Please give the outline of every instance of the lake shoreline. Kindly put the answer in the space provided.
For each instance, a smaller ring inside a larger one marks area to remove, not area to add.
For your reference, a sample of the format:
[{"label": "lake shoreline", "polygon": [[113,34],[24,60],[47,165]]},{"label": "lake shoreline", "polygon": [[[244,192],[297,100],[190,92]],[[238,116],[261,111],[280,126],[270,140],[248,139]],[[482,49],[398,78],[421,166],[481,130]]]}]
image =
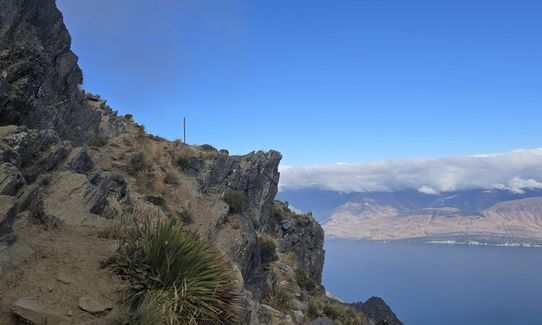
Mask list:
[{"label": "lake shoreline", "polygon": [[325,241],[340,241],[351,242],[366,243],[389,244],[416,244],[439,245],[449,245],[472,246],[508,247],[542,248],[542,243],[538,242],[522,242],[518,241],[496,242],[491,242],[476,240],[458,240],[442,239],[444,240],[421,238],[391,240],[373,240],[359,239],[326,237]]}]

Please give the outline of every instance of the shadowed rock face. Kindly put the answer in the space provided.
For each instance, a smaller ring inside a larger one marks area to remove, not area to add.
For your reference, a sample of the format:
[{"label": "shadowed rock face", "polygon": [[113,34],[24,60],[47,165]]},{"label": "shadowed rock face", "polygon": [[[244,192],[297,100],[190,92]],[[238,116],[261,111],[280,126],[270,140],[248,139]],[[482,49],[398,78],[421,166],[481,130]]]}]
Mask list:
[{"label": "shadowed rock face", "polygon": [[96,132],[100,119],[100,114],[95,110],[90,109],[84,100],[84,94],[78,88],[82,81],[82,73],[77,64],[78,57],[70,50],[71,38],[63,22],[61,14],[56,7],[54,0],[1,0],[0,5],[0,125],[26,125],[32,128],[53,129],[64,139],[71,140],[73,144],[77,145],[82,143]]},{"label": "shadowed rock face", "polygon": [[404,325],[396,316],[389,307],[384,301],[384,300],[378,297],[371,297],[365,302],[360,302],[353,304],[355,308],[363,312],[368,316],[378,325]]},{"label": "shadowed rock face", "polygon": [[272,215],[274,199],[278,189],[279,174],[278,168],[282,155],[276,151],[263,152],[259,151],[250,153],[244,156],[231,156],[220,153],[212,162],[205,162],[201,160],[193,160],[190,166],[201,187],[201,191],[208,194],[221,196],[228,191],[240,192],[243,197],[243,208],[235,216],[237,230],[235,236],[228,235],[227,239],[223,239],[223,224],[211,232],[211,238],[220,238],[222,247],[229,247],[226,251],[231,258],[238,265],[243,277],[246,286],[250,286],[258,296],[263,291],[264,281],[257,230],[265,229],[269,220]]},{"label": "shadowed rock face", "polygon": [[281,251],[293,251],[299,267],[305,271],[312,282],[319,285],[322,281],[322,274],[325,254],[324,249],[324,232],[319,223],[315,221],[311,214],[297,214],[290,212],[287,204],[277,201],[276,204],[281,207],[283,211],[289,211],[288,213],[283,213],[279,221],[276,215],[271,220],[268,232],[279,238],[278,243],[278,249]]}]

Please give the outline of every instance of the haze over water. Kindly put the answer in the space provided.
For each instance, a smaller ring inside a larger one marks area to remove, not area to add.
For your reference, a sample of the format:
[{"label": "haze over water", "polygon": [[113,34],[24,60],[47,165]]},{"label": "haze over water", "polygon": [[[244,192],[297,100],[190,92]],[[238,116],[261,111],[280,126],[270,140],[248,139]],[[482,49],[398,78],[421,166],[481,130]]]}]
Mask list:
[{"label": "haze over water", "polygon": [[328,240],[326,244],[326,258],[323,283],[328,291],[348,302],[364,300],[374,295],[383,297],[400,319],[407,325],[507,324],[522,325],[541,325],[542,295],[542,248],[469,246],[461,245],[389,244]]}]

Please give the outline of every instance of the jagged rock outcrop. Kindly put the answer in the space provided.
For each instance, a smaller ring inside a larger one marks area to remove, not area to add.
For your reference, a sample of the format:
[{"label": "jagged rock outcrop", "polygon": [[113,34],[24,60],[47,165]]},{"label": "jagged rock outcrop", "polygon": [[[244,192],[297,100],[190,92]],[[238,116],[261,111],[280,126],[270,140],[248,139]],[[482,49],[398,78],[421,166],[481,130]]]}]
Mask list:
[{"label": "jagged rock outcrop", "polygon": [[363,312],[373,320],[376,325],[404,325],[396,316],[390,308],[384,301],[382,298],[376,297],[371,297],[365,302],[360,302],[353,304],[355,308]]},{"label": "jagged rock outcrop", "polygon": [[55,130],[62,138],[70,140],[75,144],[83,143],[97,131],[100,120],[100,113],[90,108],[86,102],[84,95],[78,88],[82,81],[82,73],[77,64],[78,57],[70,50],[71,38],[63,22],[62,15],[56,7],[54,0],[1,0],[0,5],[0,125],[26,125],[31,128]]},{"label": "jagged rock outcrop", "polygon": [[230,156],[224,153],[217,153],[215,158],[211,160],[193,157],[183,169],[197,179],[202,192],[212,196],[222,197],[225,193],[233,191],[241,196],[242,205],[238,211],[219,219],[219,223],[210,229],[209,239],[218,241],[225,252],[237,265],[241,273],[245,285],[256,297],[260,297],[264,292],[265,281],[258,237],[258,232],[262,229],[266,229],[268,221],[272,215],[274,199],[278,189],[279,172],[278,167],[282,156],[279,152],[273,151],[265,152],[260,151],[250,153],[244,156]]},{"label": "jagged rock outcrop", "polygon": [[278,248],[282,251],[293,251],[300,268],[305,270],[311,282],[318,284],[322,283],[322,274],[324,259],[324,233],[322,227],[314,219],[311,214],[297,214],[289,212],[287,203],[277,202],[274,210],[273,227],[269,232],[274,234],[278,239]]},{"label": "jagged rock outcrop", "polygon": [[[119,185],[112,182],[108,184],[104,182],[98,186],[92,184],[85,175],[76,173],[63,172],[59,172],[51,182],[47,190],[47,194],[44,198],[44,207],[43,211],[48,215],[68,224],[75,225],[92,220],[93,218],[92,214],[101,214],[104,210],[107,198],[110,194],[110,190]],[[124,188],[119,191],[125,191]]]},{"label": "jagged rock outcrop", "polygon": [[[218,220],[217,225],[211,228],[210,239],[218,245],[235,263],[241,273],[248,300],[249,312],[245,317],[245,322],[253,324],[284,323],[300,324],[310,319],[305,316],[310,302],[309,297],[323,295],[324,291],[321,283],[324,258],[324,234],[321,227],[310,214],[301,215],[293,213],[285,203],[274,201],[278,188],[280,153],[273,151],[251,153],[245,156],[229,156],[224,153],[217,153],[215,158],[209,159],[193,157],[182,167],[188,174],[196,179],[203,193],[220,198],[226,193],[232,191],[242,196],[243,204],[239,211],[231,211]],[[284,287],[292,296],[292,312],[284,312],[266,304],[271,291],[278,287]]]},{"label": "jagged rock outcrop", "polygon": [[[28,206],[30,198],[36,198],[39,191],[39,186],[33,184],[31,188],[22,188],[37,181],[38,176],[43,175],[42,182],[51,182],[50,177],[45,174],[59,168],[65,162],[72,148],[69,141],[64,141],[51,129],[46,130],[30,129],[25,126],[2,126],[0,130],[0,162],[4,162],[0,166],[0,188],[1,194],[17,197],[20,205]],[[58,215],[59,220],[70,220],[74,218],[80,221],[92,213],[99,214],[103,211],[108,198],[112,195],[116,195],[121,199],[126,196],[126,184],[122,177],[109,173],[97,173],[91,181],[84,175],[71,172],[58,173],[50,187],[44,210],[52,215]],[[72,161],[69,166],[77,171],[88,170],[88,165],[93,163],[80,152]]]},{"label": "jagged rock outcrop", "polygon": [[69,169],[75,172],[84,174],[89,172],[93,169],[94,165],[92,159],[89,155],[87,151],[88,150],[79,150],[79,152],[72,159],[68,165],[68,169]]},{"label": "jagged rock outcrop", "polygon": [[202,191],[207,192],[223,192],[229,189],[242,192],[244,195],[244,207],[243,212],[257,221],[260,226],[265,227],[272,212],[273,202],[277,192],[279,177],[278,166],[283,155],[276,151],[263,152],[259,151],[238,157],[219,154],[214,161],[203,169],[201,179]]},{"label": "jagged rock outcrop", "polygon": [[102,214],[104,211],[109,199],[113,198],[116,200],[120,201],[128,197],[128,186],[123,176],[110,172],[99,172],[90,181],[95,188],[97,193],[97,199],[90,211],[91,213]]},{"label": "jagged rock outcrop", "polygon": [[[41,130],[29,129],[25,126],[15,126],[9,125],[7,126],[0,126],[0,161],[8,162],[20,168],[30,166],[34,163],[32,158],[42,151],[45,151],[54,146],[60,144],[60,139],[54,131],[50,130]],[[49,165],[58,164],[58,161],[50,161]]]}]

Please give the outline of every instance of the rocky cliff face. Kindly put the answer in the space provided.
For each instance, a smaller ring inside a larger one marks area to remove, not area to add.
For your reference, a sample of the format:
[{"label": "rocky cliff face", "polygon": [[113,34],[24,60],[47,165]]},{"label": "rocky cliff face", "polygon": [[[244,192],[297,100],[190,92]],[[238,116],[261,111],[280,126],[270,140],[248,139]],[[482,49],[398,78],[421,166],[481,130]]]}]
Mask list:
[{"label": "rocky cliff face", "polygon": [[77,57],[70,49],[71,40],[60,13],[56,7],[54,0],[3,0],[0,4],[0,125],[25,125],[31,128],[55,130],[61,137],[71,140],[75,144],[80,144],[96,132],[100,119],[100,114],[89,108],[84,99],[84,95],[78,88],[82,81],[82,73],[77,64]]},{"label": "rocky cliff face", "polygon": [[70,50],[70,37],[53,0],[0,0],[0,293],[0,324],[16,324],[18,317],[36,323],[112,323],[124,308],[121,294],[126,283],[102,267],[103,262],[114,255],[119,244],[114,235],[118,225],[142,216],[178,218],[188,227],[215,244],[237,271],[239,284],[243,294],[242,321],[248,324],[303,324],[308,323],[375,324],[365,313],[326,296],[321,282],[324,257],[322,229],[310,214],[296,215],[283,203],[275,201],[279,177],[278,166],[282,155],[277,152],[255,152],[242,156],[231,156],[225,151],[218,151],[210,146],[191,146],[149,135],[129,118],[119,117],[97,96],[86,94],[77,87],[83,78],[76,57]]}]

